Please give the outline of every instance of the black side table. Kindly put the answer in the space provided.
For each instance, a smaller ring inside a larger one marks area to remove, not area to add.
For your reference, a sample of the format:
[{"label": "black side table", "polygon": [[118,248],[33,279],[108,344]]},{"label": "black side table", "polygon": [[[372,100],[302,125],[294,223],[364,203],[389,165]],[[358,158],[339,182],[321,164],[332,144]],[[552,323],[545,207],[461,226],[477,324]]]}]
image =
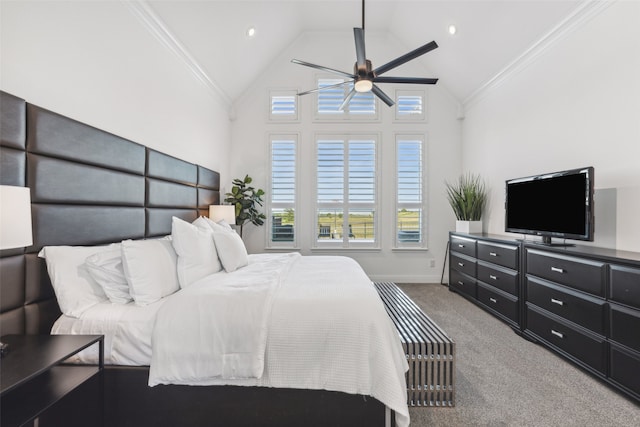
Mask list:
[{"label": "black side table", "polygon": [[[36,424],[42,427],[49,425],[102,425],[104,417],[103,398],[104,340],[102,335],[9,335],[0,337],[0,341],[9,345],[9,350],[0,360],[0,405],[2,409],[0,423],[4,427],[10,427]],[[93,345],[99,345],[99,365],[65,364],[66,359]],[[76,407],[72,414],[64,408],[64,401]],[[69,420],[58,418],[67,416]],[[92,419],[86,420],[87,415]]]}]

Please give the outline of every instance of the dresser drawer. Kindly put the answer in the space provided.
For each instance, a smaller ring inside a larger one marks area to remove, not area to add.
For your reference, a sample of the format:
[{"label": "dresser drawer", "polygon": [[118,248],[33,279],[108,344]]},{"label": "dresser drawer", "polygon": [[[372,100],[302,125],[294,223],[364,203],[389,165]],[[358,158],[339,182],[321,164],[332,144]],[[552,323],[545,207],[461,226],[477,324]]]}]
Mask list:
[{"label": "dresser drawer", "polygon": [[494,289],[481,283],[477,283],[477,298],[479,302],[517,323],[518,321],[518,299],[513,296]]},{"label": "dresser drawer", "polygon": [[640,372],[640,354],[636,353],[612,343],[610,346],[610,361],[611,365],[610,370],[610,378],[621,385],[635,393],[640,398],[640,375],[637,374]]},{"label": "dresser drawer", "polygon": [[607,346],[605,340],[594,335],[585,333],[577,327],[571,326],[567,323],[555,318],[552,318],[537,311],[528,306],[527,309],[527,329],[532,332],[540,338],[577,359],[594,369],[603,374],[606,374],[606,359]]},{"label": "dresser drawer", "polygon": [[476,300],[476,280],[463,274],[456,270],[451,269],[450,272],[449,283],[449,287],[457,291],[465,294]]},{"label": "dresser drawer", "polygon": [[477,241],[477,258],[491,263],[496,264],[512,269],[517,270],[518,268],[518,246],[507,245],[483,241]]},{"label": "dresser drawer", "polygon": [[610,303],[610,339],[627,346],[635,350],[640,351],[640,311],[634,310],[612,303]]},{"label": "dresser drawer", "polygon": [[640,309],[640,269],[616,265],[611,265],[610,270],[610,299],[620,303],[625,304]]},{"label": "dresser drawer", "polygon": [[603,300],[583,294],[535,279],[527,278],[526,285],[526,294],[527,301],[535,305],[589,329],[601,335],[605,335],[606,304]]},{"label": "dresser drawer", "polygon": [[457,270],[470,276],[475,277],[476,275],[476,261],[472,259],[465,257],[456,255],[452,253],[450,255],[450,267],[455,270]]},{"label": "dresser drawer", "polygon": [[517,272],[499,267],[478,260],[477,267],[477,279],[511,294],[518,297],[518,280],[519,276]]},{"label": "dresser drawer", "polygon": [[451,236],[450,245],[450,250],[467,255],[474,258],[476,257],[476,240],[457,236]]},{"label": "dresser drawer", "polygon": [[606,266],[603,262],[599,262],[530,249],[528,248],[526,253],[527,263],[527,274],[533,275],[590,293],[605,298],[605,290]]}]

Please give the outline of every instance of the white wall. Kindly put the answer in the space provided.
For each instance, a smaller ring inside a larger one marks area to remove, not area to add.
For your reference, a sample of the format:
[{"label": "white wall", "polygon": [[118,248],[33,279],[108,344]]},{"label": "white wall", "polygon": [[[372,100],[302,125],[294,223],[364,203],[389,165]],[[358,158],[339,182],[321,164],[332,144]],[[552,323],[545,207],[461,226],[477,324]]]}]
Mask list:
[{"label": "white wall", "polygon": [[[488,215],[485,219],[485,231],[504,235],[504,181],[511,178],[591,165],[595,167],[596,207],[595,245],[640,252],[640,110],[640,2],[618,1],[558,41],[525,68],[512,75],[468,108],[463,124],[463,169],[480,173],[486,178],[492,191]],[[598,193],[602,194],[602,205],[598,199]]]},{"label": "white wall", "polygon": [[[357,260],[373,280],[392,280],[400,282],[436,282],[440,280],[448,233],[454,226],[455,218],[445,199],[443,181],[455,179],[461,170],[460,123],[457,119],[458,104],[440,83],[427,89],[428,119],[422,123],[394,123],[393,110],[380,102],[381,121],[375,123],[318,123],[312,121],[314,96],[310,95],[299,98],[302,120],[296,124],[275,124],[268,121],[270,89],[290,89],[307,90],[315,87],[316,70],[290,63],[295,58],[337,69],[351,71],[355,58],[352,32],[338,33],[305,33],[283,52],[241,98],[235,106],[237,117],[232,126],[231,175],[224,181],[229,189],[231,177],[253,176],[255,186],[267,190],[269,133],[299,132],[300,156],[298,234],[301,238],[300,250],[304,254],[337,254],[349,256]],[[380,192],[382,199],[380,216],[381,226],[381,251],[347,250],[330,252],[311,249],[315,228],[312,209],[315,133],[323,131],[377,132],[380,136],[381,159]],[[392,251],[395,191],[393,174],[395,155],[395,143],[394,132],[423,133],[427,137],[428,221],[428,251]],[[383,34],[367,34],[367,56],[378,66],[410,50]],[[247,226],[244,238],[251,253],[265,251],[267,227]],[[393,75],[430,76],[429,71],[407,63]],[[382,89],[393,96],[396,85],[381,85]],[[424,85],[412,88],[425,89]]]},{"label": "white wall", "polygon": [[228,176],[227,162],[230,139],[230,125],[226,106],[199,82],[179,59],[150,34],[124,3],[119,1],[67,2],[2,1],[0,5],[1,25],[1,48],[0,88],[5,91],[25,99],[29,102],[177,157],[220,171],[223,176]]}]

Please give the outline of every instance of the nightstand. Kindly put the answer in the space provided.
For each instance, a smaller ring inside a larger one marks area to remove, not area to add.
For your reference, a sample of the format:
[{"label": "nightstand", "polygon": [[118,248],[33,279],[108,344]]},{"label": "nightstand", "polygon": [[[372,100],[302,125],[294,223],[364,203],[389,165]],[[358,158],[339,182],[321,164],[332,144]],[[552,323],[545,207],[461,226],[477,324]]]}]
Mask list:
[{"label": "nightstand", "polygon": [[[2,408],[0,424],[4,427],[23,426],[40,426],[103,425],[104,414],[103,395],[104,343],[103,335],[8,335],[0,338],[3,343],[9,344],[9,352],[0,360],[0,407]],[[70,364],[65,362],[68,358],[93,345],[99,346],[99,365]]]}]

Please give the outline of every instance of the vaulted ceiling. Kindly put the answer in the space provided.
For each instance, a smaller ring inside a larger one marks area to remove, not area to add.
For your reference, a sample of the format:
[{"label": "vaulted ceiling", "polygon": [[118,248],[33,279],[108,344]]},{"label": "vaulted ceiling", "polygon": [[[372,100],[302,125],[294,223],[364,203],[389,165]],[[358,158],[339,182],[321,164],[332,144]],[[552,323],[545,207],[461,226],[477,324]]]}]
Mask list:
[{"label": "vaulted ceiling", "polygon": [[[394,38],[409,51],[434,39],[440,47],[418,59],[425,69],[425,77],[440,77],[440,82],[462,104],[504,71],[571,23],[591,2],[584,0],[367,0],[365,9],[366,31],[386,34]],[[361,0],[262,0],[258,1],[240,0],[149,0],[133,2],[132,8],[174,48],[228,103],[232,104],[272,61],[304,32],[349,32],[362,25]],[[353,43],[349,43],[343,47],[356,57]],[[250,27],[255,28],[255,37],[248,37],[246,33]],[[449,33],[449,25],[455,25],[457,30],[453,35]]]}]

